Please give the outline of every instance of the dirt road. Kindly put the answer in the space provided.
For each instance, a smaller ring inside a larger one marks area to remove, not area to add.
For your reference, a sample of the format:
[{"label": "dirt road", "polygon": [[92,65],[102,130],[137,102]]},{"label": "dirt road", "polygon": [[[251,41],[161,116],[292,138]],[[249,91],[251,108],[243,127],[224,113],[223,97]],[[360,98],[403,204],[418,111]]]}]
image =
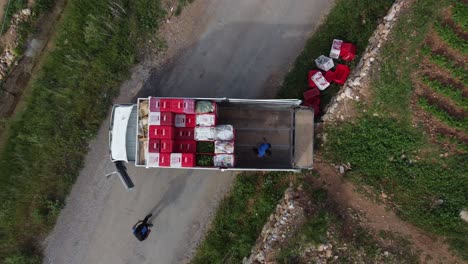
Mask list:
[{"label": "dirt road", "polygon": [[[188,261],[205,230],[218,201],[228,191],[233,178],[232,173],[179,170],[153,170],[139,169],[129,166],[129,172],[137,186],[133,192],[127,193],[117,178],[106,179],[103,175],[114,170],[108,158],[107,141],[108,119],[102,126],[96,139],[92,142],[84,167],[71,193],[54,229],[45,242],[45,263],[89,264],[106,263],[183,263]],[[312,33],[323,14],[328,10],[333,1],[325,0],[298,0],[292,1],[266,0],[197,0],[185,10],[180,18],[174,19],[162,29],[163,35],[167,37],[169,49],[164,60],[148,59],[134,69],[131,79],[123,84],[118,102],[135,101],[136,95],[177,96],[196,96],[252,98],[273,96],[276,86],[305,43],[306,38]],[[132,224],[150,212],[155,215],[153,232],[145,243],[138,242],[131,234]]]}]

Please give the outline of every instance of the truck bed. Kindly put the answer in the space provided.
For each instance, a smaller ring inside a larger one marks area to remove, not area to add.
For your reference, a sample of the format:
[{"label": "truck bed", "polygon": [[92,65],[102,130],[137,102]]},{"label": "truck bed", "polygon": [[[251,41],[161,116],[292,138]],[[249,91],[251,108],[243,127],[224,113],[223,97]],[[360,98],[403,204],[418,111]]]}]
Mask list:
[{"label": "truck bed", "polygon": [[[209,100],[217,103],[217,124],[221,125],[226,124],[233,125],[235,132],[235,165],[231,168],[205,167],[190,167],[194,169],[206,169],[249,170],[298,171],[302,169],[311,169],[313,165],[313,137],[314,115],[312,108],[300,106],[301,101],[293,99],[278,99],[262,100],[215,98],[192,98],[196,100]],[[112,161],[134,162],[136,167],[146,167],[146,161],[138,163],[145,148],[140,149],[144,142],[145,138],[140,138],[140,130],[144,129],[139,126],[139,115],[140,111],[138,105],[149,98],[138,98],[138,104],[124,104],[114,105],[109,130],[109,150]],[[253,150],[263,142],[263,138],[272,145],[272,155],[260,159]],[[126,130],[123,135],[122,130]]]},{"label": "truck bed", "polygon": [[[290,108],[278,109],[268,108],[264,108],[258,105],[240,105],[225,103],[218,103],[218,124],[230,124],[234,126],[236,133],[235,145],[236,149],[236,168],[267,169],[287,169],[291,167],[293,122],[294,110]],[[253,149],[263,142],[263,138],[266,138],[267,142],[272,145],[272,155],[264,158],[258,158]]]}]

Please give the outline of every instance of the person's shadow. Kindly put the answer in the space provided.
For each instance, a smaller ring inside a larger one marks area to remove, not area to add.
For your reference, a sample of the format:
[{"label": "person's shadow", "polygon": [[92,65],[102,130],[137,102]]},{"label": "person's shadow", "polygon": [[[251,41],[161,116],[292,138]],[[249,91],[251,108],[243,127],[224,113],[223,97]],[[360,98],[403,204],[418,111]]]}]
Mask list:
[{"label": "person's shadow", "polygon": [[177,200],[180,195],[185,187],[189,175],[188,173],[184,173],[182,174],[177,176],[173,179],[171,181],[167,190],[164,194],[160,200],[148,213],[148,214],[152,214],[152,216],[149,221],[150,224],[163,210],[166,207],[171,203]]}]

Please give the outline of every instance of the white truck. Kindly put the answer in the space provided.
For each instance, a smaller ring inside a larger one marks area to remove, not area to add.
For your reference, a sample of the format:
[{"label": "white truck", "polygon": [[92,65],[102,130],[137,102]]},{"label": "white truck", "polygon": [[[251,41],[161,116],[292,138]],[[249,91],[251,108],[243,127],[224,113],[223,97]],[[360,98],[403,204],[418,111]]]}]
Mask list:
[{"label": "white truck", "polygon": [[[299,171],[303,169],[313,169],[314,113],[312,108],[301,106],[301,101],[294,99],[273,99],[269,100],[214,98],[180,98],[151,97],[147,98],[139,98],[136,104],[117,104],[113,106],[109,130],[109,149],[111,161],[116,164],[120,178],[128,190],[134,186],[126,172],[124,162],[133,163],[138,167],[150,168],[179,168],[186,169],[252,171]],[[264,141],[271,145],[271,155],[260,158],[254,150]],[[208,105],[210,109],[200,110],[200,106]]]}]

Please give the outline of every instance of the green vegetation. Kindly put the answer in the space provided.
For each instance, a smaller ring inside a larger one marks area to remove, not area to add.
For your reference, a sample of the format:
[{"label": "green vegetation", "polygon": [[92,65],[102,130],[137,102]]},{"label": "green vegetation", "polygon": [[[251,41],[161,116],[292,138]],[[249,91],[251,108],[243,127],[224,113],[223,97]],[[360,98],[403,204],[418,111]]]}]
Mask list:
[{"label": "green vegetation", "polygon": [[[447,237],[461,254],[468,244],[466,236],[468,228],[457,215],[467,204],[466,198],[468,187],[468,164],[466,164],[467,155],[457,155],[442,159],[438,156],[436,152],[422,153],[422,149],[429,144],[423,140],[422,135],[409,124],[398,121],[387,116],[383,117],[377,117],[368,115],[361,118],[357,124],[343,124],[339,127],[329,131],[328,150],[336,161],[345,162],[350,162],[354,169],[348,174],[355,182],[373,186],[378,190],[393,195],[394,201],[398,206],[400,216],[427,230]],[[439,206],[434,202],[440,198],[445,202]]]},{"label": "green vegetation", "polygon": [[[34,2],[31,16],[26,20],[19,22],[17,26],[18,40],[18,44],[13,50],[16,56],[22,56],[26,48],[26,41],[28,36],[33,30],[33,26],[39,16],[52,8],[55,4],[56,0],[38,0]],[[27,1],[11,0],[9,4],[10,6],[6,9],[4,9],[8,11],[4,14],[9,17],[4,19],[9,19],[2,26],[1,34],[7,31],[11,21],[12,15],[27,7]]]},{"label": "green vegetation", "polygon": [[436,92],[441,94],[453,100],[458,106],[462,108],[466,111],[468,111],[468,100],[467,98],[463,96],[463,94],[462,90],[452,86],[448,84],[445,84],[437,80],[428,78],[429,77],[423,77],[423,82]]},{"label": "green vegetation", "polygon": [[422,55],[429,57],[429,60],[433,63],[442,68],[444,68],[451,72],[454,77],[459,79],[466,85],[468,85],[468,72],[464,70],[465,69],[461,67],[456,64],[456,62],[452,61],[448,58],[442,55],[438,54],[432,53],[429,47],[425,46],[421,50]]},{"label": "green vegetation", "polygon": [[[416,1],[413,7],[400,20],[394,30],[391,41],[383,48],[382,53],[384,64],[378,73],[379,78],[373,81],[372,90],[374,96],[372,104],[363,106],[366,111],[354,124],[347,123],[328,129],[328,140],[325,148],[328,156],[336,162],[350,162],[353,169],[348,175],[354,182],[373,186],[377,192],[383,191],[391,196],[401,217],[426,230],[446,237],[452,247],[461,257],[468,259],[468,226],[460,219],[458,214],[468,203],[468,167],[466,154],[455,154],[444,158],[440,157],[441,151],[439,146],[426,141],[421,130],[412,126],[410,111],[410,101],[413,90],[411,76],[412,72],[418,69],[421,57],[416,56],[431,24],[433,17],[437,17],[439,11],[448,5],[450,1],[427,0],[429,1]],[[422,50],[423,55],[428,56],[437,64],[451,71],[466,82],[467,73],[444,56],[433,54],[427,47]],[[466,121],[455,121],[452,125],[466,129]],[[442,200],[442,204],[437,203]]]},{"label": "green vegetation", "polygon": [[310,245],[316,245],[327,242],[327,231],[332,221],[337,219],[329,219],[331,218],[330,214],[322,210],[318,215],[308,218],[307,222],[303,225],[291,239],[289,239],[287,245],[278,253],[277,258],[277,262],[286,264],[290,263],[294,263],[292,260],[297,258],[302,252],[305,246]]},{"label": "green vegetation", "polygon": [[[293,69],[288,73],[280,90],[278,96],[280,98],[298,98],[302,99],[302,94],[307,88],[307,72],[316,68],[314,61],[320,54],[329,55],[331,44],[335,38],[354,43],[358,49],[358,54],[350,66],[352,66],[360,59],[360,55],[364,50],[367,45],[369,37],[372,35],[377,25],[386,13],[394,0],[366,1],[362,0],[354,1],[338,0],[324,22],[307,42],[305,48],[296,60]],[[340,85],[333,84],[323,92],[321,97],[322,109],[325,107],[340,88]],[[345,63],[341,61],[337,63]]]},{"label": "green vegetation", "polygon": [[2,20],[1,34],[5,33],[8,29],[11,23],[11,20],[14,14],[15,14],[19,11],[27,7],[27,0],[9,0],[6,6],[5,7],[4,17],[1,18]]},{"label": "green vegetation", "polygon": [[232,190],[229,196],[223,199],[218,208],[210,230],[205,239],[199,247],[192,263],[196,264],[215,263],[241,263],[243,258],[249,255],[250,251],[269,216],[276,207],[277,202],[282,196],[285,190],[289,184],[289,180],[285,173],[275,173],[271,172],[266,174],[260,173],[242,173],[237,176]]},{"label": "green vegetation", "polygon": [[456,118],[437,106],[429,103],[426,99],[422,98],[420,98],[418,102],[421,107],[426,111],[431,113],[433,115],[439,119],[444,123],[452,127],[465,130],[468,129],[468,121],[464,118]]},{"label": "green vegetation", "polygon": [[462,152],[467,153],[468,151],[468,145],[460,141],[453,137],[442,134],[437,134],[437,139],[438,141],[446,144],[450,144],[456,147],[457,150]]},{"label": "green vegetation", "polygon": [[443,40],[453,48],[458,50],[462,52],[464,54],[468,54],[468,45],[467,41],[463,39],[455,33],[455,31],[448,25],[442,25],[442,24],[438,22],[436,23],[435,24],[435,28],[437,32]]},{"label": "green vegetation", "polygon": [[196,145],[196,149],[197,153],[214,153],[214,144],[213,142],[197,141]]},{"label": "green vegetation", "polygon": [[208,167],[213,167],[214,165],[214,159],[213,161],[214,156],[212,155],[203,155],[197,154],[196,157],[196,164],[197,166]]},{"label": "green vegetation", "polygon": [[18,26],[17,30],[18,34],[18,45],[15,47],[14,52],[17,56],[22,56],[26,48],[26,46],[25,46],[27,38],[29,34],[32,30],[32,26],[33,22],[32,20],[27,20],[19,23]]},{"label": "green vegetation", "polygon": [[0,156],[0,192],[2,196],[2,206],[0,210],[0,263],[39,263],[41,252],[38,243],[52,226],[59,211],[64,204],[65,198],[83,163],[83,158],[88,149],[88,140],[92,138],[106,115],[113,97],[117,92],[118,85],[127,75],[129,67],[134,63],[137,44],[156,28],[159,21],[165,14],[159,1],[145,0],[125,0],[119,1],[93,0],[69,1],[60,24],[54,49],[47,55],[40,73],[33,82],[32,93],[26,104],[26,108],[22,114],[11,121],[11,127],[5,147]]},{"label": "green vegetation", "polygon": [[57,0],[38,0],[34,2],[36,3],[35,4],[34,8],[36,12],[36,13],[40,13],[51,10],[55,5],[56,1]]},{"label": "green vegetation", "polygon": [[461,26],[464,30],[468,30],[468,5],[467,5],[461,0],[459,0],[454,3],[452,11],[452,17],[455,22]]}]

